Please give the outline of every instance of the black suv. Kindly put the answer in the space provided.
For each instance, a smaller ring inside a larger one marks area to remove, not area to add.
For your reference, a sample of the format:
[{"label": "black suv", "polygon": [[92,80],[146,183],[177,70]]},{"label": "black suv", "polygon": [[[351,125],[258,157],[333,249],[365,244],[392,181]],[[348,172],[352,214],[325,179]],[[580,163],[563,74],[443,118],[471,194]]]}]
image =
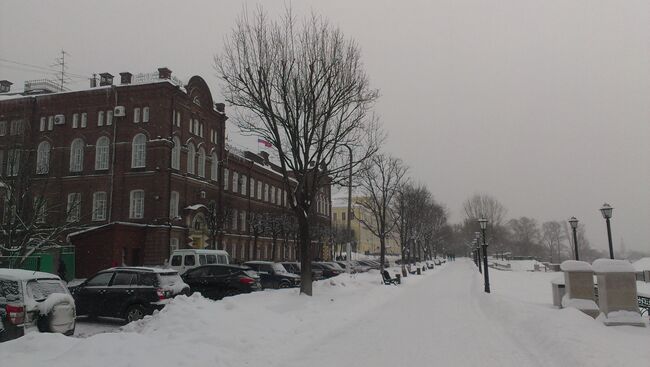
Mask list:
[{"label": "black suv", "polygon": [[124,319],[128,322],[135,321],[164,307],[166,300],[180,294],[189,294],[189,286],[185,284],[176,271],[169,269],[148,268],[140,267],[118,267],[101,271],[77,286],[70,287],[70,291],[75,301],[78,315],[87,315],[91,317],[112,317]]},{"label": "black suv", "polygon": [[[282,262],[283,267],[289,272],[296,275],[300,276],[301,274],[301,264],[298,262]],[[318,280],[322,280],[323,278],[323,273],[321,270],[312,268],[312,280],[316,281]]]},{"label": "black suv", "polygon": [[300,277],[287,271],[282,265],[283,264],[265,261],[250,261],[243,264],[258,272],[261,282],[263,288],[287,288],[300,286]]},{"label": "black suv", "polygon": [[337,266],[324,262],[312,262],[312,269],[321,270],[323,278],[327,279],[336,276],[345,272],[345,270],[341,268],[337,265]]},{"label": "black suv", "polygon": [[244,293],[248,293],[262,289],[258,274],[250,268],[245,266],[211,264],[213,265],[205,265],[189,270],[182,275],[182,279],[189,285],[192,292],[198,292],[203,296],[214,300],[218,300],[228,296]]}]

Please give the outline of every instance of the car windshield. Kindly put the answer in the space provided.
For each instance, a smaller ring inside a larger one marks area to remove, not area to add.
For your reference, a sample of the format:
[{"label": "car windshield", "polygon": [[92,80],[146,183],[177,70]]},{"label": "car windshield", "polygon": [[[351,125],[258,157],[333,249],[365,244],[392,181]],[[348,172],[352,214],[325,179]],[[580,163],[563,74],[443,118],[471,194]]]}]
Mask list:
[{"label": "car windshield", "polygon": [[343,270],[345,269],[338,264],[339,263],[329,263],[329,265],[335,269],[339,270]]},{"label": "car windshield", "polygon": [[277,272],[287,272],[283,265],[278,263],[273,263],[271,266],[274,271]]},{"label": "car windshield", "polygon": [[34,300],[39,301],[43,301],[51,294],[57,293],[68,294],[65,287],[60,280],[54,279],[41,279],[28,282],[27,287],[27,292]]}]

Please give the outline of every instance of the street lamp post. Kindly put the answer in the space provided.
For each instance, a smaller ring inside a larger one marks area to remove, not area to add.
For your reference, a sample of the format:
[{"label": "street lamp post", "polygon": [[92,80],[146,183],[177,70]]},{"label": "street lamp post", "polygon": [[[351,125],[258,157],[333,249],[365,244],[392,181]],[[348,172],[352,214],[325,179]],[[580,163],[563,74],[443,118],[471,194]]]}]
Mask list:
[{"label": "street lamp post", "polygon": [[612,216],[613,207],[606,203],[604,203],[602,207],[600,209],[601,213],[605,219],[606,221],[608,238],[609,246],[610,259],[614,259],[611,230],[610,219]]},{"label": "street lamp post", "polygon": [[490,294],[490,289],[488,269],[487,250],[486,236],[485,233],[487,226],[488,221],[484,217],[478,220],[482,232],[483,244],[482,243],[483,249],[483,261],[484,273],[485,292]]},{"label": "street lamp post", "polygon": [[480,273],[483,273],[482,269],[481,258],[481,251],[480,244],[478,241],[478,239],[475,239],[474,242],[476,247],[477,259],[477,263],[479,270]]},{"label": "street lamp post", "polygon": [[578,261],[579,259],[578,249],[577,236],[577,232],[578,222],[579,222],[575,217],[571,217],[568,222],[570,223],[572,230],[573,234],[573,238],[575,254],[575,260]]}]

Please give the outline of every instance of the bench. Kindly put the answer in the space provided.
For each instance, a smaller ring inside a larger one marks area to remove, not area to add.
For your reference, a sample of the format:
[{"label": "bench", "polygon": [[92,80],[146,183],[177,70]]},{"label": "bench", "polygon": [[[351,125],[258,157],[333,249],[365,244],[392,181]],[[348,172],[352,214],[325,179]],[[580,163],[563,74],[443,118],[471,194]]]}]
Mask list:
[{"label": "bench", "polygon": [[385,269],[382,273],[382,275],[383,281],[385,285],[392,285],[390,284],[396,285],[401,284],[401,278],[399,274],[398,275],[397,273],[395,278],[391,278],[389,272]]}]

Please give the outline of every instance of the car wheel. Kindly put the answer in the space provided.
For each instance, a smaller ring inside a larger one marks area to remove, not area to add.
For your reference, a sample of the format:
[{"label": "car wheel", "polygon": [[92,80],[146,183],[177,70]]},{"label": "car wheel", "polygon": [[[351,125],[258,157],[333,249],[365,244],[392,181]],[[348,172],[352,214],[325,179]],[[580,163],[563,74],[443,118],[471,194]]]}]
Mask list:
[{"label": "car wheel", "polygon": [[290,288],[290,284],[287,282],[282,282],[279,284],[279,288],[281,289]]},{"label": "car wheel", "polygon": [[145,315],[143,307],[140,305],[133,305],[128,307],[125,313],[125,318],[127,322],[128,323],[142,319]]}]

